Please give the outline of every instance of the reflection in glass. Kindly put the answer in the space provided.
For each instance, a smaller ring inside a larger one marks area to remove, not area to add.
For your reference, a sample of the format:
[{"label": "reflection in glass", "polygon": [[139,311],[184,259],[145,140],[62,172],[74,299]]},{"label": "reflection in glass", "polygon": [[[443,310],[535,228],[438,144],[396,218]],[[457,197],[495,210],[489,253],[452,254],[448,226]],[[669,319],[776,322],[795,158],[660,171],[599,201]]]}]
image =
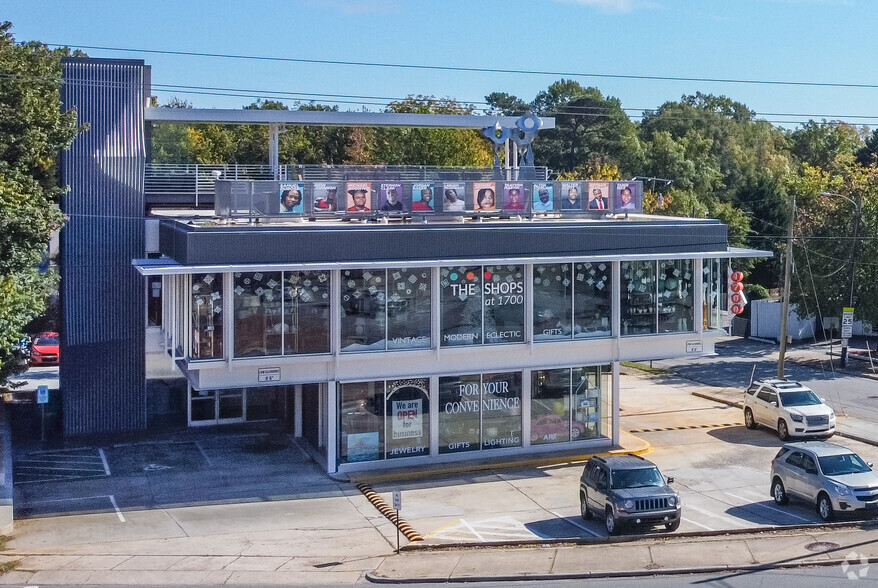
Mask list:
[{"label": "reflection in glass", "polygon": [[570,387],[570,368],[536,371],[532,372],[531,427],[531,443],[535,445],[568,441],[580,437],[584,430],[580,424],[571,432]]},{"label": "reflection in glass", "polygon": [[514,373],[482,374],[482,449],[494,449],[508,447],[517,447],[522,445],[521,437],[522,425],[521,413],[522,377],[520,372]]},{"label": "reflection in glass", "polygon": [[484,343],[501,343],[524,342],[524,267],[519,265],[505,265],[503,266],[485,266],[483,272],[484,284],[483,288],[484,296]]},{"label": "reflection in glass", "polygon": [[621,313],[622,335],[652,334],[656,332],[656,261],[626,261],[621,263]]},{"label": "reflection in glass", "polygon": [[279,386],[266,386],[268,387],[250,388],[246,389],[246,419],[248,422],[262,420],[282,419],[283,417],[285,387]]},{"label": "reflection in glass", "polygon": [[465,266],[440,269],[441,302],[441,346],[448,346],[482,344],[482,286],[480,266]]},{"label": "reflection in glass", "polygon": [[429,390],[429,378],[415,378],[402,380],[391,380],[386,382],[387,404],[386,458],[391,458],[429,455],[430,437]]},{"label": "reflection in glass", "polygon": [[534,340],[570,339],[572,335],[572,291],[571,264],[535,264],[533,274],[534,320]]},{"label": "reflection in glass", "polygon": [[610,391],[609,384],[610,366],[591,366],[571,369],[571,376],[573,414],[572,422],[574,428],[579,430],[583,439],[610,437]]},{"label": "reflection in glass", "polygon": [[574,264],[574,334],[576,338],[606,337],[611,335],[611,303],[610,298],[611,282],[611,262],[584,262]]},{"label": "reflection in glass", "polygon": [[411,268],[407,269],[388,269],[387,317],[388,349],[408,349],[429,348],[431,344],[430,336],[431,330],[431,268]]},{"label": "reflection in glass", "polygon": [[284,325],[282,318],[282,283],[281,272],[242,272],[234,274],[235,348],[235,357],[242,357],[268,355],[281,355],[282,333]]},{"label": "reflection in glass", "polygon": [[341,351],[381,350],[385,349],[385,270],[352,270],[341,271]]},{"label": "reflection in glass", "polygon": [[659,272],[657,281],[658,303],[658,333],[694,331],[695,327],[694,322],[692,259],[678,259],[676,260],[664,260],[658,262]]},{"label": "reflection in glass", "polygon": [[703,329],[719,329],[723,327],[722,320],[723,305],[726,299],[725,293],[723,289],[726,283],[722,273],[723,260],[717,259],[703,259]]},{"label": "reflection in glass", "polygon": [[439,377],[439,454],[466,452],[480,449],[481,411],[481,379],[479,375]]},{"label": "reflection in glass", "polygon": [[301,272],[285,272],[284,303],[284,354],[328,353],[330,349],[329,287],[330,281],[328,271],[305,271]]},{"label": "reflection in glass", "polygon": [[192,274],[192,295],[191,307],[192,319],[192,328],[191,355],[192,359],[223,358],[223,278],[222,274]]},{"label": "reflection in glass", "polygon": [[349,463],[382,459],[384,454],[384,382],[378,381],[340,384],[339,463]]}]

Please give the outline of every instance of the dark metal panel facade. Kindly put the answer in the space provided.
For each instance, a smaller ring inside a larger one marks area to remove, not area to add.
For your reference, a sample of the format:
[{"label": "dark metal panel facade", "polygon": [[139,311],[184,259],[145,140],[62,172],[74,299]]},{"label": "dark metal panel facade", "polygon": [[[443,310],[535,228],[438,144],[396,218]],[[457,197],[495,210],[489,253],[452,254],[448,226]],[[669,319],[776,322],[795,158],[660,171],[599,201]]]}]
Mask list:
[{"label": "dark metal panel facade", "polygon": [[118,432],[146,428],[145,371],[145,316],[146,282],[131,265],[130,259],[144,256],[144,206],[143,183],[145,163],[144,119],[146,66],[140,60],[64,59],[64,81],[61,93],[64,110],[76,109],[78,123],[89,126],[60,157],[61,180],[71,189],[62,199],[62,210],[70,217],[60,236],[62,317],[60,382],[63,398],[64,435]]},{"label": "dark metal panel facade", "polygon": [[329,263],[371,261],[394,262],[474,259],[605,256],[609,259],[624,255],[645,255],[691,253],[725,250],[728,244],[726,225],[718,222],[670,220],[526,223],[440,224],[431,225],[403,224],[394,226],[366,225],[338,225],[331,227],[314,224],[287,226],[194,227],[175,221],[163,220],[160,229],[161,252],[183,265],[301,263]]}]

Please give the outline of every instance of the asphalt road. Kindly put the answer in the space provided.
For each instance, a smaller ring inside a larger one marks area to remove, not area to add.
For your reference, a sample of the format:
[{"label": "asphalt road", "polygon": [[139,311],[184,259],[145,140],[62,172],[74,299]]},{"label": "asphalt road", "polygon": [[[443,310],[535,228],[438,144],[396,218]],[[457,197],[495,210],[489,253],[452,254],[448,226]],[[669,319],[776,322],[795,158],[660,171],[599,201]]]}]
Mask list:
[{"label": "asphalt road", "polygon": [[[750,382],[752,373],[754,379],[773,377],[777,375],[778,346],[741,338],[737,338],[716,343],[716,357],[688,357],[653,362],[654,367],[666,367],[682,377],[713,386],[746,388]],[[803,365],[790,361],[785,362],[785,372],[789,378],[797,380],[811,388],[840,414],[878,423],[878,380],[855,373],[838,371],[838,358],[834,358],[834,370],[828,359],[816,365]],[[813,348],[798,346],[788,350],[788,357],[809,355],[814,358],[827,351],[825,347]],[[867,366],[859,360],[850,360],[854,366],[862,372],[866,371]]]}]

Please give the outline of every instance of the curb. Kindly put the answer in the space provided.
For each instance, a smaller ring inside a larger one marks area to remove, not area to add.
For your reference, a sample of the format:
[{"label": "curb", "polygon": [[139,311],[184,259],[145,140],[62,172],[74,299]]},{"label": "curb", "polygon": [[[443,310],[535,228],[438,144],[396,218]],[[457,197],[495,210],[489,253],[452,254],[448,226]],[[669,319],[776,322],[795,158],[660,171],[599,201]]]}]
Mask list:
[{"label": "curb", "polygon": [[388,506],[380,496],[368,484],[362,483],[356,486],[361,492],[379,512],[387,518],[409,541],[414,542],[423,541],[423,539],[414,529],[410,524],[400,518],[397,511]]},{"label": "curb", "polygon": [[[370,572],[365,573],[365,579],[372,583],[381,584],[410,584],[423,583],[428,584],[451,583],[502,582],[540,581],[613,578],[709,574],[729,572],[749,572],[779,569],[792,569],[804,567],[829,567],[843,564],[847,560],[843,558],[835,559],[794,563],[780,563],[728,565],[639,570],[630,570],[549,574],[538,574],[515,576],[484,576],[428,578],[393,578],[377,576]],[[878,557],[867,558],[868,563],[878,563]]]}]

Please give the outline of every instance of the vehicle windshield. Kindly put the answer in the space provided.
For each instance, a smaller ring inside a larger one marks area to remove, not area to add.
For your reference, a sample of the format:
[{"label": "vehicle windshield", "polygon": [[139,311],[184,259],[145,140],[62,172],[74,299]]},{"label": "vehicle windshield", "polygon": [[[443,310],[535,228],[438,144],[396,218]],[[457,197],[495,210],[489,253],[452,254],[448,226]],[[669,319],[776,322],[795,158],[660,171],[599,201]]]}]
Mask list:
[{"label": "vehicle windshield", "polygon": [[801,391],[781,392],[780,395],[781,402],[783,406],[802,406],[823,404],[813,391],[807,390],[799,390]]},{"label": "vehicle windshield", "polygon": [[59,345],[59,339],[56,337],[38,337],[34,343],[36,345]]},{"label": "vehicle windshield", "polygon": [[612,489],[622,489],[657,486],[664,486],[665,484],[663,477],[657,468],[645,468],[632,470],[614,471],[612,474]]},{"label": "vehicle windshield", "polygon": [[827,456],[817,458],[821,469],[826,476],[834,476],[867,472],[871,471],[867,464],[856,454],[850,452],[850,454]]}]

